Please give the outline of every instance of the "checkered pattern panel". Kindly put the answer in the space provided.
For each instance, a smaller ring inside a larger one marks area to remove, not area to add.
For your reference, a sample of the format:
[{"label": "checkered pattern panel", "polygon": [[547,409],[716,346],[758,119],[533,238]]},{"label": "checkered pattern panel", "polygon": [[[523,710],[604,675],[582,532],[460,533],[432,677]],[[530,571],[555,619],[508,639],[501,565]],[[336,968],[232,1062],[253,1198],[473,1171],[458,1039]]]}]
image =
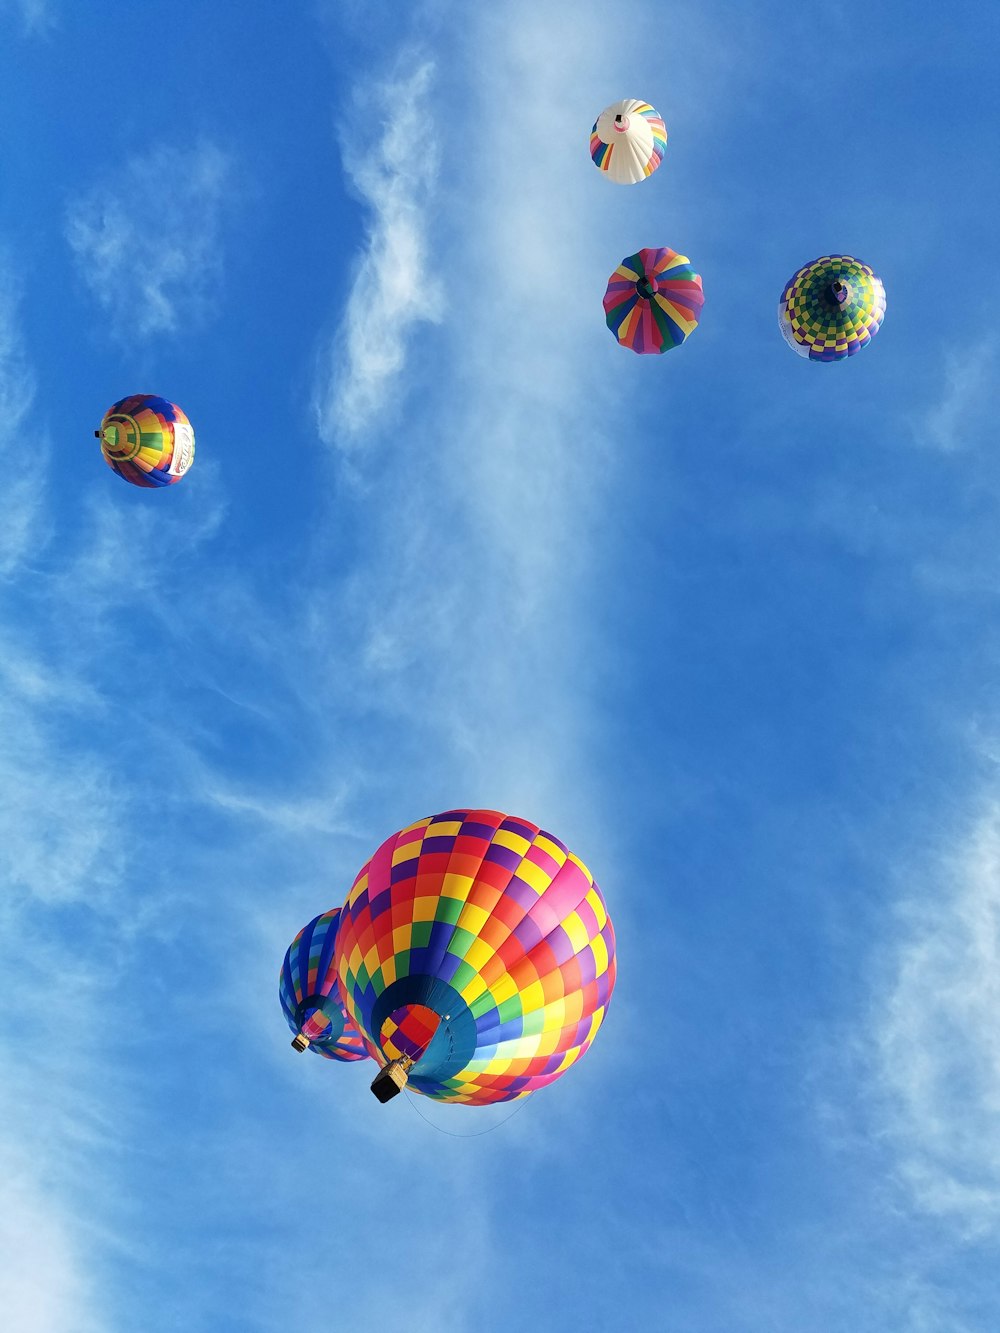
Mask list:
[{"label": "checkered pattern panel", "polygon": [[[786,283],[778,307],[779,326],[786,341],[802,357],[821,362],[841,360],[854,355],[867,345],[879,330],[885,315],[886,299],[883,284],[868,265],[848,255],[826,255],[803,267]],[[834,283],[846,284],[847,298],[839,302],[834,293]]]},{"label": "checkered pattern panel", "polygon": [[358,875],[343,910],[337,944],[338,971],[349,1016],[366,1037],[370,1052],[381,1061],[391,1058],[407,1016],[398,1011],[375,1032],[372,1017],[381,993],[404,977],[427,990],[430,978],[451,997],[439,1004],[422,994],[418,1004],[433,1009],[444,1027],[462,1020],[475,1035],[465,1066],[445,1078],[422,1077],[419,1063],[410,1079],[416,1089],[440,1100],[482,1103],[512,1099],[553,1081],[585,1052],[604,1018],[616,975],[614,932],[601,893],[585,865],[558,839],[532,823],[494,811],[462,809],[421,820],[387,839]]},{"label": "checkered pattern panel", "polygon": [[[286,1020],[293,1033],[302,1032],[310,1041],[309,1050],[331,1059],[348,1061],[366,1058],[367,1049],[358,1031],[349,1021],[340,999],[335,964],[335,947],[340,914],[339,909],[317,916],[298,933],[286,953],[279,977],[279,997]],[[331,1011],[343,1019],[343,1030],[335,1033],[329,1015]]]}]

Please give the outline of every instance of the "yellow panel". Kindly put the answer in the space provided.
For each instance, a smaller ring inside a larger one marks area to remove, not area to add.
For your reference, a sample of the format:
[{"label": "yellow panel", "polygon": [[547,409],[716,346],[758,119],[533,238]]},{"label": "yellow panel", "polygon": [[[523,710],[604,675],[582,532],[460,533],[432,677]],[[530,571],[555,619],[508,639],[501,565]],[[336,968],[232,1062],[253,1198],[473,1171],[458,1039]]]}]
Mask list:
[{"label": "yellow panel", "polygon": [[[508,1063],[518,1060],[529,1060],[535,1057],[537,1050],[538,1040],[537,1036],[530,1036],[512,1039],[502,1043],[501,1049],[504,1056],[508,1059]],[[492,1066],[489,1072],[493,1072]]]},{"label": "yellow panel", "polygon": [[593,940],[591,945],[595,960],[596,976],[601,977],[608,969],[608,963],[609,959],[607,947],[602,937],[598,936]]},{"label": "yellow panel", "polygon": [[409,948],[412,937],[412,928],[410,924],[405,924],[394,929],[392,933],[392,943],[394,952],[398,954]]},{"label": "yellow panel", "polygon": [[349,959],[348,968],[350,975],[355,976],[358,974],[362,963],[362,954],[359,946],[355,945]]},{"label": "yellow panel", "polygon": [[502,846],[514,851],[522,857],[531,844],[526,838],[510,830],[500,829],[494,835],[492,841],[498,845]]},{"label": "yellow panel", "polygon": [[590,939],[589,930],[577,912],[572,912],[561,923],[573,946],[575,952],[580,952],[587,947]]},{"label": "yellow panel", "polygon": [[468,930],[477,936],[483,924],[488,918],[490,912],[479,906],[466,902],[460,915],[457,925],[461,928]]},{"label": "yellow panel", "polygon": [[566,1012],[567,1008],[565,998],[561,998],[545,1006],[544,1012],[544,1027],[543,1031],[560,1030],[566,1025]]},{"label": "yellow panel", "polygon": [[418,829],[425,829],[430,825],[432,817],[425,817],[401,830],[401,835],[406,834]]},{"label": "yellow panel", "polygon": [[391,956],[383,962],[381,969],[383,980],[383,990],[397,979],[396,974],[396,960],[395,956]]},{"label": "yellow panel", "polygon": [[435,896],[421,895],[413,900],[411,916],[413,921],[434,921],[438,898]]},{"label": "yellow panel", "polygon": [[369,975],[373,975],[378,969],[380,965],[380,960],[377,946],[373,945],[364,958],[364,963]]},{"label": "yellow panel", "polygon": [[523,860],[519,866],[516,873],[519,879],[526,881],[539,895],[544,892],[551,882],[551,875],[540,866],[529,860]]},{"label": "yellow panel", "polygon": [[517,991],[516,983],[512,979],[509,973],[504,972],[490,988],[490,993],[494,1001],[498,1005],[515,995]]},{"label": "yellow panel", "polygon": [[392,865],[395,866],[405,861],[418,859],[422,844],[421,842],[415,841],[401,845],[397,845],[393,852],[392,859]]},{"label": "yellow panel", "polygon": [[460,832],[462,825],[462,820],[455,821],[442,821],[429,824],[426,831],[425,838],[441,836],[456,836]]},{"label": "yellow panel", "polygon": [[521,998],[522,1012],[526,1014],[531,1013],[544,1006],[544,990],[541,982],[536,981],[521,991]]},{"label": "yellow panel", "polygon": [[600,894],[596,890],[592,889],[587,894],[585,900],[588,905],[594,913],[597,923],[598,930],[602,930],[607,921],[607,912]]},{"label": "yellow panel", "polygon": [[474,878],[470,876],[449,872],[443,878],[441,896],[446,896],[463,902],[467,899],[469,891],[474,882]]},{"label": "yellow panel", "polygon": [[492,1076],[506,1073],[510,1066],[511,1060],[498,1057],[486,1062],[481,1072],[486,1073]]},{"label": "yellow panel", "polygon": [[473,942],[465,952],[464,961],[474,968],[478,973],[493,955],[493,950],[487,941],[477,938]]},{"label": "yellow panel", "polygon": [[579,1046],[571,1048],[565,1053],[555,1072],[560,1073],[569,1067],[579,1057]]},{"label": "yellow panel", "polygon": [[534,845],[552,857],[560,866],[564,864],[567,858],[567,853],[543,834],[539,834],[534,841]]},{"label": "yellow panel", "polygon": [[348,905],[353,904],[357,899],[368,887],[368,875],[366,871],[352,888],[348,897]]}]

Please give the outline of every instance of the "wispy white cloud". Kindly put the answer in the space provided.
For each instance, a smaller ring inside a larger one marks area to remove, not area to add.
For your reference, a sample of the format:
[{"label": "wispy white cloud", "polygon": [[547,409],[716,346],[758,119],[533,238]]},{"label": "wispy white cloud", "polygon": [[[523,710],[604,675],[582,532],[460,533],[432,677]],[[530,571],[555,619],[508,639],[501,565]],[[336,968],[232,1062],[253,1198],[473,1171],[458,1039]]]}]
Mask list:
[{"label": "wispy white cloud", "polygon": [[[320,436],[325,442],[347,448],[367,429],[390,415],[390,400],[401,398],[404,388],[401,378],[414,325],[441,318],[442,290],[430,264],[425,207],[436,179],[438,145],[428,99],[435,74],[432,62],[400,61],[400,72],[375,89],[359,90],[341,132],[342,157],[350,180],[373,213],[363,255],[358,264],[346,310],[337,333],[320,354],[314,405]],[[373,123],[372,106],[389,109],[382,123]]]},{"label": "wispy white cloud", "polygon": [[175,332],[184,325],[205,319],[218,295],[223,269],[223,225],[232,196],[235,168],[232,158],[214,143],[205,139],[192,148],[160,147],[129,160],[119,172],[111,173],[70,207],[65,231],[83,277],[106,314],[109,331],[121,339]]},{"label": "wispy white cloud", "polygon": [[54,26],[56,19],[54,6],[50,0],[0,0],[0,14],[4,11],[13,12],[19,16],[24,31],[28,34],[36,34],[48,31]]},{"label": "wispy white cloud", "polygon": [[945,361],[944,382],[935,401],[911,422],[918,442],[948,452],[966,448],[971,442],[982,438],[981,425],[996,383],[996,346],[991,337],[957,351],[949,352]]},{"label": "wispy white cloud", "polygon": [[35,466],[29,469],[12,466],[12,458],[23,450],[22,434],[27,427],[35,392],[35,380],[26,358],[17,324],[17,294],[6,257],[0,254],[0,460],[5,480],[0,496],[0,576],[9,575],[31,549],[41,542],[43,525],[41,494],[38,479],[44,468],[46,448],[44,440],[33,439]]},{"label": "wispy white cloud", "polygon": [[897,1157],[899,1177],[919,1209],[948,1219],[953,1226],[970,1235],[1000,1232],[1000,805],[991,804],[962,843],[935,868],[921,897],[906,902],[875,1029],[875,1045],[885,1131]]},{"label": "wispy white cloud", "polygon": [[0,1303],[6,1328],[21,1333],[96,1333],[107,1327],[94,1311],[94,1298],[85,1263],[64,1212],[51,1201],[16,1161],[3,1162],[3,1175],[0,1181]]}]

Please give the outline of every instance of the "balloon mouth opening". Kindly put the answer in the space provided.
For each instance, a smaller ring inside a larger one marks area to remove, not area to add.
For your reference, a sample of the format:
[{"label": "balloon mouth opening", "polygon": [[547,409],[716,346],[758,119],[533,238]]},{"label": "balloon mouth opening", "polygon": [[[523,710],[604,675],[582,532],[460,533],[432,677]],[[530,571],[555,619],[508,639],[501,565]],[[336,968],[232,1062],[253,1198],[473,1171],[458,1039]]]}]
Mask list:
[{"label": "balloon mouth opening", "polygon": [[109,457],[119,461],[128,461],[137,455],[141,446],[141,437],[138,425],[132,418],[122,417],[102,424],[101,429],[94,434],[100,439],[103,452]]},{"label": "balloon mouth opening", "polygon": [[848,299],[850,292],[848,284],[838,279],[833,281],[830,286],[830,293],[834,301],[839,305],[843,305]]},{"label": "balloon mouth opening", "polygon": [[379,1034],[379,1044],[387,1060],[408,1059],[412,1065],[417,1063],[426,1052],[443,1020],[443,1016],[424,1004],[404,1004],[393,1011],[383,1022]]},{"label": "balloon mouth opening", "polygon": [[638,296],[649,301],[654,297],[658,290],[658,283],[655,277],[645,274],[635,282],[635,289]]},{"label": "balloon mouth opening", "polygon": [[613,128],[618,133],[626,133],[629,127],[629,119],[628,115],[618,114],[615,116]]}]

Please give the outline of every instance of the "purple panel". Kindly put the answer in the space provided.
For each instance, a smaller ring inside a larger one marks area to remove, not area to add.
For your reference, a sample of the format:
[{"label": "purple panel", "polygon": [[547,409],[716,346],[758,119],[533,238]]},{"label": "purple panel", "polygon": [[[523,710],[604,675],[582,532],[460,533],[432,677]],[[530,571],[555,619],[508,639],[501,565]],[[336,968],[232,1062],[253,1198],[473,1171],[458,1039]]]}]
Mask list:
[{"label": "purple panel", "polygon": [[391,888],[385,888],[372,899],[370,899],[370,906],[373,921],[383,913],[389,910],[391,903]]},{"label": "purple panel", "polygon": [[506,818],[500,827],[504,830],[512,832],[524,838],[529,842],[533,841],[537,831],[535,827],[521,822],[511,818]]},{"label": "purple panel", "polygon": [[538,899],[536,891],[515,875],[510,881],[504,892],[505,897],[513,901],[527,913],[531,907]]},{"label": "purple panel", "polygon": [[569,936],[563,927],[559,924],[545,936],[545,942],[552,952],[559,967],[570,960],[577,952]]},{"label": "purple panel", "polygon": [[532,920],[530,916],[525,916],[512,933],[521,944],[526,954],[544,939],[544,935],[537,923]]},{"label": "purple panel", "polygon": [[498,864],[512,872],[517,868],[521,861],[521,856],[511,849],[495,844],[491,844],[484,858],[485,861]]},{"label": "purple panel", "polygon": [[421,855],[439,853],[448,853],[453,849],[455,841],[455,835],[437,835],[430,837],[425,837],[420,848]]},{"label": "purple panel", "polygon": [[473,821],[463,823],[460,835],[480,838],[488,842],[491,840],[496,830],[494,826]]},{"label": "purple panel", "polygon": [[594,981],[596,976],[596,962],[591,948],[587,947],[578,954],[579,965],[581,973],[580,982],[580,988]]}]

